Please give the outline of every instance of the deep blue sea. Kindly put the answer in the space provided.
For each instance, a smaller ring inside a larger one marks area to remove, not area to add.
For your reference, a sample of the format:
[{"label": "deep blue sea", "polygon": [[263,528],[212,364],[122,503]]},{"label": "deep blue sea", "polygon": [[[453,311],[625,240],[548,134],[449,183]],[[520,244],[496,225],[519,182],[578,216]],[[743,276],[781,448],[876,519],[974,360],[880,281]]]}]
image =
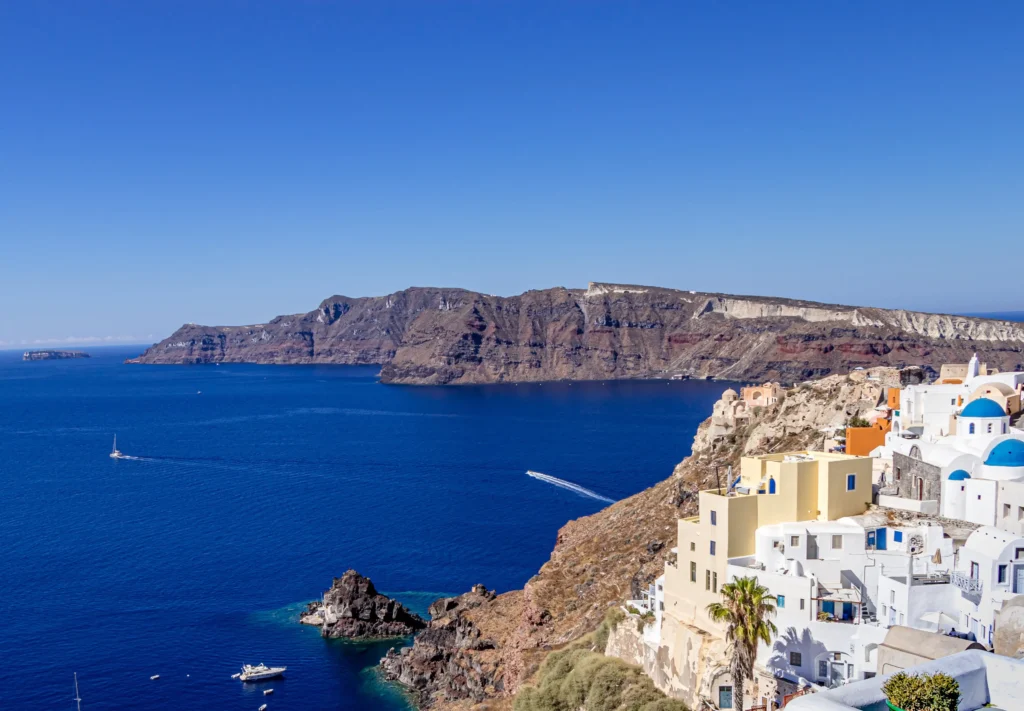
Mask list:
[{"label": "deep blue sea", "polygon": [[[726,384],[705,382],[608,382],[437,388],[381,385],[375,368],[338,366],[126,366],[120,362],[140,349],[104,348],[83,360],[22,362],[18,351],[0,353],[0,709],[73,709],[73,671],[78,673],[83,709],[213,709],[254,711],[266,700],[270,710],[406,709],[403,694],[378,680],[374,666],[392,643],[358,644],[321,640],[317,630],[296,624],[299,610],[349,567],[370,576],[378,587],[422,612],[439,595],[461,593],[477,582],[502,591],[521,586],[547,558],[562,523],[599,510],[604,503],[526,476],[529,468],[572,482],[617,500],[665,478],[690,449],[691,437]],[[229,677],[244,663],[287,664],[287,677],[265,685],[244,685]],[[120,450],[138,459],[117,461],[108,457],[115,432]]]}]

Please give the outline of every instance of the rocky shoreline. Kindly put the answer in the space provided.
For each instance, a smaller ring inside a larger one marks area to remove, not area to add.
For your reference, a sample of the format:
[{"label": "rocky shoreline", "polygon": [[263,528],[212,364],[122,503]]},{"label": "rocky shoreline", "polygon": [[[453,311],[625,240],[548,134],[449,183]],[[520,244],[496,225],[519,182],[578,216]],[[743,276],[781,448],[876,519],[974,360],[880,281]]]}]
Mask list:
[{"label": "rocky shoreline", "polygon": [[353,570],[348,570],[342,577],[333,579],[331,588],[324,593],[323,600],[311,602],[300,616],[299,622],[320,627],[322,636],[329,638],[362,639],[377,639],[406,637],[426,627],[426,622],[399,602],[378,592],[370,579]]},{"label": "rocky shoreline", "polygon": [[438,701],[450,702],[469,701],[478,703],[501,695],[504,691],[504,684],[496,658],[488,660],[479,654],[496,648],[495,641],[486,637],[472,619],[472,611],[493,602],[497,594],[478,584],[465,594],[456,597],[439,599],[430,605],[429,612],[431,619],[426,628],[415,637],[412,645],[399,649],[391,648],[379,664],[384,678],[402,685],[411,692],[420,708],[428,708]]}]

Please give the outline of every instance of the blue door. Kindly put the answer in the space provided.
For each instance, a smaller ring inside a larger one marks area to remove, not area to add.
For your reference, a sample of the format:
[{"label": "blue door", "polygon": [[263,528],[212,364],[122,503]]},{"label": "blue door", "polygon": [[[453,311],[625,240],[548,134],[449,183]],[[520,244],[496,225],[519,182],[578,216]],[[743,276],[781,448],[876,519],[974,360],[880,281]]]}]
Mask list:
[{"label": "blue door", "polygon": [[719,704],[718,702],[719,709],[733,709],[733,691],[731,686],[721,686],[719,689]]},{"label": "blue door", "polygon": [[768,493],[771,494],[775,494],[776,492],[776,483],[773,477],[769,480],[769,488]]},{"label": "blue door", "polygon": [[834,601],[822,601],[821,606],[821,611],[834,615],[835,609],[835,605]]},{"label": "blue door", "polygon": [[886,542],[887,534],[887,530],[883,528],[877,529],[876,542],[876,546],[877,550],[886,550],[887,548]]},{"label": "blue door", "polygon": [[852,603],[848,603],[844,602],[842,605],[842,620],[853,620],[853,607]]},{"label": "blue door", "polygon": [[870,549],[874,549],[876,545],[876,536],[875,531],[869,531],[867,534],[867,547]]}]

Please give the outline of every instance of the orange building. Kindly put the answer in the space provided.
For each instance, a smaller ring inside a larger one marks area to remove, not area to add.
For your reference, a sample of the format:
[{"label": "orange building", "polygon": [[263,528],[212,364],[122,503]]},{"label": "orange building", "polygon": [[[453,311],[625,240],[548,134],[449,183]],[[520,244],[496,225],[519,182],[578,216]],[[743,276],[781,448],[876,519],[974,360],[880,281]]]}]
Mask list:
[{"label": "orange building", "polygon": [[885,443],[885,435],[891,430],[891,420],[879,418],[869,427],[850,427],[846,429],[846,454],[857,456],[868,456],[872,450]]}]

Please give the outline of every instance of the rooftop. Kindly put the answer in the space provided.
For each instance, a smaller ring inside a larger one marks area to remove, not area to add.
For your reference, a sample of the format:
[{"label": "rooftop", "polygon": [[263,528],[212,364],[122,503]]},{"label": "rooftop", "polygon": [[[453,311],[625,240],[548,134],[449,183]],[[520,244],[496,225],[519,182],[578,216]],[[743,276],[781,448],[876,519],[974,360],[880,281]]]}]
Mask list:
[{"label": "rooftop", "polygon": [[[1024,708],[1024,685],[1017,682],[1024,672],[1024,662],[973,648],[905,669],[908,674],[932,674],[940,672],[950,675],[959,683],[961,696],[959,711],[976,711],[985,707],[993,711]],[[885,674],[818,693],[806,695],[793,700],[785,707],[790,711],[873,711],[886,708],[885,695],[881,688],[891,675]]]},{"label": "rooftop", "polygon": [[748,458],[764,461],[781,462],[785,461],[789,462],[794,461],[829,461],[852,460],[865,459],[858,456],[832,452],[812,451],[804,450],[751,456]]}]

